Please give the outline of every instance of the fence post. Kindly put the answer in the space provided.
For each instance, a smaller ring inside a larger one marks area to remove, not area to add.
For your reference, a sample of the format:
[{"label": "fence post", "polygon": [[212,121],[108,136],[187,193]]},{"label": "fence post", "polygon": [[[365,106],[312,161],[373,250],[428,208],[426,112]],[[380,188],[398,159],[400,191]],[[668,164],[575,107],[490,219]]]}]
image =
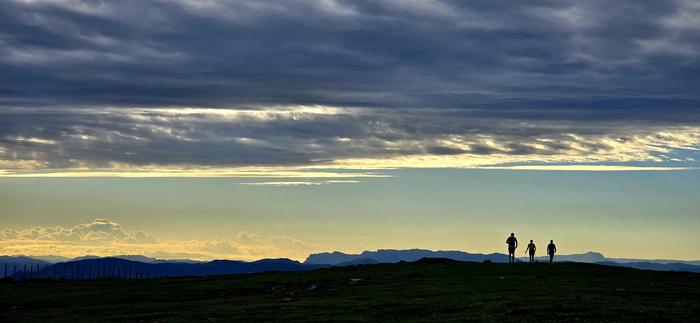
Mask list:
[{"label": "fence post", "polygon": [[7,276],[7,263],[4,263],[4,274],[3,278],[6,278]]},{"label": "fence post", "polygon": [[53,279],[56,280],[56,264],[53,264]]},{"label": "fence post", "polygon": [[25,262],[23,272],[23,280],[26,279],[26,270],[27,266]]}]

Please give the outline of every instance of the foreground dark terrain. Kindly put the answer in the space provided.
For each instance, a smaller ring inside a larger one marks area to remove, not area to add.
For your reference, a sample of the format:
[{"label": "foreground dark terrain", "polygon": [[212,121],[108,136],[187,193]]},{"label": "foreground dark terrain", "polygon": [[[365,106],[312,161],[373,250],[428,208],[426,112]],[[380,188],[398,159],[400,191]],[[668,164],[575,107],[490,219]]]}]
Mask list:
[{"label": "foreground dark terrain", "polygon": [[438,259],[424,259],[415,263],[384,264],[290,272],[277,272],[209,277],[189,277],[142,280],[50,281],[3,282],[0,286],[0,322],[75,321],[226,321],[235,320],[292,321],[372,321],[483,320],[490,321],[513,320],[548,321],[575,320],[611,321],[696,321],[700,316],[700,274],[676,272],[646,271],[587,264],[493,264],[457,262]]}]

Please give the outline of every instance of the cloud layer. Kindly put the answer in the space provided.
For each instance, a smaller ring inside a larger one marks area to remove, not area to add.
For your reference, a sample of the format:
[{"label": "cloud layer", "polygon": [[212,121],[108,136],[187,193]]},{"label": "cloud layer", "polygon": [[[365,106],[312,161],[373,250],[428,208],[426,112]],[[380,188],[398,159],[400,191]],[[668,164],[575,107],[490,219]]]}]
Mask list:
[{"label": "cloud layer", "polygon": [[155,109],[151,108],[51,109],[0,113],[0,166],[7,169],[1,175],[86,176],[118,176],[120,171],[131,176],[217,176],[290,178],[297,177],[316,178],[327,182],[383,176],[367,170],[403,167],[480,167],[530,163],[649,163],[655,166],[697,166],[696,157],[700,140],[700,125],[695,114],[686,114],[686,120],[666,120],[647,114],[631,116],[602,112],[535,110],[502,112],[477,109],[403,109],[398,114],[394,109],[291,106],[262,109]]},{"label": "cloud layer", "polygon": [[540,0],[517,3],[510,1],[405,1],[383,0],[347,1],[340,0],[318,1],[191,1],[7,0],[0,9],[0,94],[5,105],[82,104],[236,106],[251,104],[318,104],[348,106],[427,107],[576,105],[608,106],[626,104],[697,107],[699,82],[700,6],[693,0],[609,1]]},{"label": "cloud layer", "polygon": [[53,176],[171,176],[358,177],[377,176],[370,173],[320,172],[318,168],[366,170],[393,167],[478,167],[530,163],[673,163],[678,167],[694,166],[700,133],[700,6],[694,0],[610,1],[537,0],[519,4],[511,1],[405,1],[383,0],[349,1],[191,1],[7,0],[0,7],[0,167],[0,175],[36,175],[51,168]]},{"label": "cloud layer", "polygon": [[107,219],[95,219],[89,223],[79,224],[72,227],[44,227],[40,226],[22,230],[0,229],[0,254],[53,255],[72,257],[87,255],[108,256],[112,255],[139,254],[159,258],[187,258],[204,260],[215,259],[241,259],[248,260],[265,258],[288,257],[302,259],[318,246],[293,238],[282,236],[263,236],[241,231],[229,237],[217,238],[209,240],[190,240],[186,241],[155,238],[151,235],[141,232],[124,230],[119,224]]}]

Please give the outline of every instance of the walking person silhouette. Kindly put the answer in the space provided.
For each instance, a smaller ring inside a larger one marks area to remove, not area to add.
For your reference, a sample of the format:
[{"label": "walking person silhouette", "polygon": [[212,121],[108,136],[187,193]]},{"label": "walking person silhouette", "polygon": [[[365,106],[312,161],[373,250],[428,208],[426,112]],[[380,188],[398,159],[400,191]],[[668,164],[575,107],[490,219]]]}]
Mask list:
[{"label": "walking person silhouette", "polygon": [[518,242],[516,237],[515,239],[514,233],[511,233],[510,237],[507,238],[506,243],[508,246],[509,259],[509,263],[514,263],[515,261],[515,251],[518,246]]},{"label": "walking person silhouette", "polygon": [[552,263],[553,261],[554,256],[556,252],[557,251],[556,246],[553,242],[553,240],[550,240],[550,242],[548,246],[547,247],[547,253],[549,256],[549,262]]},{"label": "walking person silhouette", "polygon": [[535,262],[535,258],[536,246],[533,242],[533,240],[530,240],[530,242],[527,247],[526,249],[526,253],[529,253],[529,261],[530,263],[534,263]]}]

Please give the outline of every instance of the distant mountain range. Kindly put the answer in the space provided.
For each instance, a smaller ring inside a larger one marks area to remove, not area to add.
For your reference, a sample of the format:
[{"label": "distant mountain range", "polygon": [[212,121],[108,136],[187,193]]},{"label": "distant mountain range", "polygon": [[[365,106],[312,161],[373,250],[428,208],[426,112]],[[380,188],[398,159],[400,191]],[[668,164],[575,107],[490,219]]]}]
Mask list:
[{"label": "distant mountain range", "polygon": [[[508,262],[508,256],[502,253],[482,254],[474,254],[461,251],[434,251],[422,249],[396,250],[390,249],[382,249],[375,251],[365,251],[359,254],[348,254],[340,252],[326,252],[309,255],[303,264],[321,264],[337,266],[342,266],[360,264],[385,263],[393,263],[401,261],[413,262],[422,258],[444,258],[462,261],[482,262],[487,260],[499,263]],[[620,266],[651,270],[672,270],[679,271],[700,272],[700,261],[658,260],[647,260],[612,258],[606,258],[603,254],[595,252],[588,252],[581,254],[557,255],[555,260],[559,262],[571,262],[594,263],[603,265]],[[545,257],[537,257],[537,262],[547,262],[549,258]],[[527,261],[527,258],[518,258],[519,261]]]},{"label": "distant mountain range", "polygon": [[[116,258],[147,263],[153,264],[158,263],[202,263],[206,261],[193,260],[189,259],[160,259],[148,257],[141,255],[118,255],[116,256],[112,256],[109,258]],[[88,255],[87,256],[77,257],[69,260],[74,261],[92,259],[99,259],[103,257]]]},{"label": "distant mountain range", "polygon": [[112,258],[116,258],[147,263],[200,263],[205,261],[186,259],[161,259],[149,257],[141,255],[118,255],[106,257],[95,256],[93,255],[88,255],[72,258],[66,258],[68,257],[50,255],[46,256],[32,256],[19,255],[15,256],[0,256],[0,261],[4,262],[11,260],[18,263],[22,259],[29,260],[29,263],[37,263],[36,259],[43,263],[55,263],[84,260],[87,259]]},{"label": "distant mountain range", "polygon": [[[606,258],[603,254],[596,252],[589,252],[581,254],[561,255],[556,256],[556,261],[584,262],[585,263],[595,263],[612,262],[624,264],[643,263],[666,264],[683,264],[687,265],[700,266],[700,260],[690,261],[662,259],[638,259],[616,258]],[[537,260],[543,262],[548,260],[548,256],[535,257]],[[527,257],[521,257],[521,261],[527,261]]]},{"label": "distant mountain range", "polygon": [[508,262],[508,256],[500,253],[484,254],[475,254],[459,251],[435,251],[423,249],[393,250],[394,249],[380,249],[376,251],[365,251],[360,254],[347,254],[340,252],[329,252],[313,254],[309,255],[303,263],[308,264],[343,265],[362,259],[369,261],[373,260],[377,263],[393,263],[401,261],[413,262],[423,258],[444,258],[462,261],[482,262],[488,260],[495,262]]},{"label": "distant mountain range", "polygon": [[606,261],[602,262],[598,262],[595,264],[624,267],[628,267],[640,269],[650,270],[673,271],[680,271],[693,272],[700,273],[700,266],[683,263],[666,263],[644,262],[627,262],[623,263],[611,261]]},{"label": "distant mountain range", "polygon": [[[7,276],[13,276],[17,279],[30,278],[88,279],[103,278],[135,278],[139,277],[148,278],[170,276],[199,276],[233,274],[266,272],[267,271],[290,271],[307,270],[328,267],[323,265],[309,265],[285,258],[277,259],[264,259],[250,262],[227,260],[217,260],[206,262],[145,262],[113,257],[83,259],[57,263],[53,264],[36,259],[32,261],[26,257],[1,257],[0,262],[10,264],[14,273],[10,272]],[[26,273],[24,265],[31,266],[26,268]],[[10,261],[22,261],[14,263]]]},{"label": "distant mountain range", "polygon": [[[262,272],[269,271],[287,271],[306,270],[336,266],[368,265],[381,263],[412,262],[425,258],[442,258],[460,261],[480,262],[489,261],[497,263],[508,262],[508,256],[501,253],[482,254],[459,251],[435,251],[423,249],[396,250],[390,249],[381,249],[374,251],[365,251],[359,254],[348,254],[336,251],[313,254],[309,255],[303,263],[285,258],[275,259],[264,259],[250,262],[229,260],[200,261],[187,259],[159,259],[138,255],[126,255],[110,257],[85,256],[71,259],[55,256],[30,257],[26,256],[0,256],[0,274],[5,275],[5,267],[8,275],[16,278],[39,277],[74,279],[87,279],[111,277],[129,277],[134,278],[137,274],[146,277],[219,275]],[[651,270],[664,270],[700,272],[700,261],[650,260],[607,258],[602,253],[588,252],[583,254],[557,255],[556,260],[560,262],[577,262],[592,263],[611,266],[620,266]],[[537,257],[538,262],[547,262],[546,257]],[[519,261],[527,260],[519,257]]]},{"label": "distant mountain range", "polygon": [[[0,256],[0,266],[6,264],[11,267],[14,266],[20,271],[24,265],[46,265],[51,263],[46,261],[32,257],[22,256]],[[0,269],[0,270],[4,270],[4,267]],[[8,270],[12,270],[9,267]]]}]

